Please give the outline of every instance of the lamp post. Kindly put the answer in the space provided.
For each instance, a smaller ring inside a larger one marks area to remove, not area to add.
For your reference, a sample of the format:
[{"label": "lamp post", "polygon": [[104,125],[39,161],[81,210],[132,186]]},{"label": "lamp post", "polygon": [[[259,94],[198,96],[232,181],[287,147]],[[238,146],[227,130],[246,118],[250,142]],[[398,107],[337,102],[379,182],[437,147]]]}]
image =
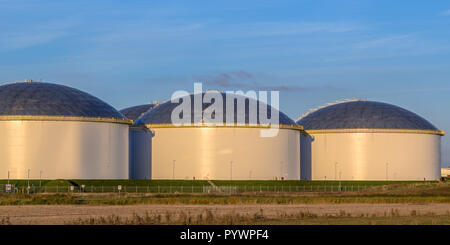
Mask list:
[{"label": "lamp post", "polygon": [[27,194],[30,194],[30,186],[29,181],[30,169],[28,169],[27,174],[27,183],[28,181],[27,186]]},{"label": "lamp post", "polygon": [[230,161],[230,180],[232,180],[232,167],[233,161]]},{"label": "lamp post", "polygon": [[389,163],[386,163],[386,180],[388,180],[388,169]]},{"label": "lamp post", "polygon": [[176,160],[173,160],[173,176],[172,178],[174,181],[175,177],[175,166]]},{"label": "lamp post", "polygon": [[29,189],[30,186],[29,181],[30,169],[28,169],[27,172],[27,185]]},{"label": "lamp post", "polygon": [[335,165],[335,180],[337,180],[337,170],[338,162],[336,162]]}]

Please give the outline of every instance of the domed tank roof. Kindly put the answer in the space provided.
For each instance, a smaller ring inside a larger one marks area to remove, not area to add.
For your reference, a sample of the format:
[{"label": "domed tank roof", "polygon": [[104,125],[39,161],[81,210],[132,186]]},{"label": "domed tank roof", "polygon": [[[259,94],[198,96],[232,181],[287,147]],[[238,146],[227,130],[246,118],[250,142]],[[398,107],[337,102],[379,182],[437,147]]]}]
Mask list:
[{"label": "domed tank roof", "polygon": [[300,119],[297,123],[303,126],[305,130],[343,129],[396,129],[419,130],[428,130],[437,131],[438,129],[432,124],[423,118],[414,113],[400,107],[386,103],[370,101],[352,101],[348,102],[339,103],[322,108],[307,115]]},{"label": "domed tank roof", "polygon": [[135,120],[141,116],[146,112],[151,109],[156,105],[153,104],[143,104],[145,105],[141,105],[129,107],[121,110],[120,111],[123,115],[129,119],[134,120]]},{"label": "domed tank roof", "polygon": [[5,84],[0,86],[0,116],[59,116],[78,117],[101,118],[127,120],[123,115],[111,106],[99,99],[87,93],[67,86],[57,84],[38,82],[20,82],[18,83]]},{"label": "domed tank roof", "polygon": [[[134,124],[137,125],[160,124],[172,124],[171,118],[172,112],[181,103],[173,103],[169,100],[156,106],[152,109],[137,119]],[[254,99],[242,96],[243,95],[235,95],[236,97],[234,101],[234,118],[237,122],[237,104],[238,102],[236,98],[240,96],[240,97],[244,97],[246,106],[245,115],[245,124],[249,123],[249,101]],[[282,112],[278,111],[279,115],[279,125],[291,126],[297,128],[298,126],[295,122]],[[223,123],[226,123],[226,98],[227,94],[223,92],[219,92],[222,96],[223,100]],[[194,95],[192,94],[190,95],[191,101],[191,123],[194,123]],[[202,103],[202,112],[211,105],[211,103]],[[255,103],[257,104],[257,123],[260,124],[259,115],[259,103]],[[269,118],[271,113],[270,106],[271,105],[267,105],[267,114]],[[202,98],[204,96],[206,92],[202,92]]]}]

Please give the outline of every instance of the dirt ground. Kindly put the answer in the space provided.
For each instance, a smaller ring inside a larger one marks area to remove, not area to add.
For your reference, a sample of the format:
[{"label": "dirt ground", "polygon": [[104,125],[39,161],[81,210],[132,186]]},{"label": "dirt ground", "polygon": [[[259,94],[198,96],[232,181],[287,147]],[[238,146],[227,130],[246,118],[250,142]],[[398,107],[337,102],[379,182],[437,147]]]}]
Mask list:
[{"label": "dirt ground", "polygon": [[79,219],[86,219],[94,217],[104,217],[112,215],[123,217],[130,217],[134,214],[143,215],[147,213],[152,214],[164,214],[168,212],[174,214],[183,212],[195,215],[209,210],[215,214],[220,215],[241,213],[253,215],[263,210],[264,215],[269,218],[278,216],[283,213],[290,214],[296,214],[302,212],[310,212],[318,215],[333,214],[338,214],[343,211],[356,216],[363,214],[376,215],[380,217],[390,213],[394,210],[401,216],[409,216],[413,210],[420,214],[432,213],[436,215],[448,215],[450,211],[450,204],[353,204],[299,204],[297,205],[142,205],[110,206],[67,205],[38,205],[16,206],[0,206],[0,219],[8,217],[11,224],[40,224],[44,225],[61,224],[67,224]]}]

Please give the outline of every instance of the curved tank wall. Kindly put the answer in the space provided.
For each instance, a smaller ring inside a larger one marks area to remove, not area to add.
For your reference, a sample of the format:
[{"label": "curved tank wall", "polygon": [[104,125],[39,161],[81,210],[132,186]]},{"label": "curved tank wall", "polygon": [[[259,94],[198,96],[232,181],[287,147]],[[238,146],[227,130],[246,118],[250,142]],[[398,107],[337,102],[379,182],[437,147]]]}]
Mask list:
[{"label": "curved tank wall", "polygon": [[0,85],[0,150],[0,178],[6,179],[8,175],[12,179],[27,179],[29,174],[30,179],[128,179],[128,163],[129,159],[128,138],[129,125],[133,122],[127,119],[114,108],[96,97],[77,89],[58,84],[35,82],[21,82]]},{"label": "curved tank wall", "polygon": [[312,164],[312,143],[313,137],[305,132],[301,132],[300,137],[300,166],[301,180],[312,180],[312,168],[311,170]]},{"label": "curved tank wall", "polygon": [[305,132],[301,137],[301,159],[302,179],[325,180],[434,180],[439,178],[439,173],[441,157],[441,138],[445,133],[439,130],[427,120],[412,112],[400,107],[385,103],[373,101],[352,100],[333,103],[310,111],[300,118],[296,124],[304,126]]},{"label": "curved tank wall", "polygon": [[171,127],[167,128],[152,128],[154,135],[152,145],[152,179],[205,179],[228,180],[269,180],[282,177],[289,180],[296,180],[300,179],[299,159],[300,155],[299,130],[285,129],[280,129],[278,136],[267,138],[260,137],[261,128],[215,127],[201,127],[197,128],[183,127],[178,128]]},{"label": "curved tank wall", "polygon": [[[152,159],[151,166],[152,179],[205,179],[228,180],[262,180],[281,179],[300,180],[300,174],[299,164],[300,158],[300,134],[302,127],[298,126],[295,122],[283,113],[267,104],[242,95],[226,93],[217,91],[206,91],[202,93],[187,95],[179,99],[183,101],[195,101],[183,108],[182,113],[176,112],[179,108],[181,101],[173,102],[169,101],[159,104],[133,122],[135,126],[144,126],[150,129],[154,133],[151,144]],[[270,122],[272,127],[277,124],[279,130],[271,137],[262,137],[262,130],[267,130],[267,119],[262,116],[272,119],[279,119]],[[172,117],[174,112],[187,117],[188,122],[181,125],[172,125]],[[214,119],[195,115],[197,109],[203,116],[209,113],[214,114]],[[216,119],[216,115],[222,115]]]},{"label": "curved tank wall", "polygon": [[312,133],[301,136],[306,139],[302,149],[302,179],[323,180],[434,180],[439,179],[440,173],[440,166],[441,156],[440,152],[441,136],[434,134],[424,134],[403,132],[405,133]]},{"label": "curved tank wall", "polygon": [[0,178],[7,179],[9,170],[11,179],[27,179],[29,169],[31,179],[75,179],[128,179],[128,131],[129,125],[116,123],[80,121],[20,120],[11,120],[9,121],[0,121],[0,147]]},{"label": "curved tank wall", "polygon": [[130,127],[129,136],[129,160],[130,158],[129,165],[129,179],[151,179],[152,173],[151,165],[152,149],[152,140],[153,132],[148,129],[144,127]]}]

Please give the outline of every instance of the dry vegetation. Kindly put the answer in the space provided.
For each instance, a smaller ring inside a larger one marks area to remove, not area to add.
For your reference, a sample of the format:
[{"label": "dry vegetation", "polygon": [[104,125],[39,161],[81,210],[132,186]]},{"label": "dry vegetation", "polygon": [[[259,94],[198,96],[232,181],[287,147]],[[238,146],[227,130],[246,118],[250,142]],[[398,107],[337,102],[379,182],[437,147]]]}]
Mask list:
[{"label": "dry vegetation", "polygon": [[384,215],[370,214],[369,213],[357,215],[357,216],[342,210],[337,214],[328,214],[320,215],[309,212],[298,212],[294,214],[281,213],[274,217],[265,216],[263,209],[260,209],[260,211],[251,215],[247,214],[232,213],[221,215],[214,214],[211,210],[206,210],[202,213],[195,215],[181,211],[176,213],[154,214],[147,213],[141,216],[134,213],[132,217],[122,217],[114,215],[103,217],[80,219],[65,223],[71,225],[159,225],[163,224],[178,225],[275,225],[284,225],[288,224],[295,225],[340,225],[344,224],[349,225],[361,224],[372,225],[380,224],[389,225],[423,225],[427,224],[436,225],[450,225],[450,213],[439,216],[433,213],[420,214],[414,209],[409,215],[401,216],[399,211],[393,209],[389,212],[385,212]]}]

